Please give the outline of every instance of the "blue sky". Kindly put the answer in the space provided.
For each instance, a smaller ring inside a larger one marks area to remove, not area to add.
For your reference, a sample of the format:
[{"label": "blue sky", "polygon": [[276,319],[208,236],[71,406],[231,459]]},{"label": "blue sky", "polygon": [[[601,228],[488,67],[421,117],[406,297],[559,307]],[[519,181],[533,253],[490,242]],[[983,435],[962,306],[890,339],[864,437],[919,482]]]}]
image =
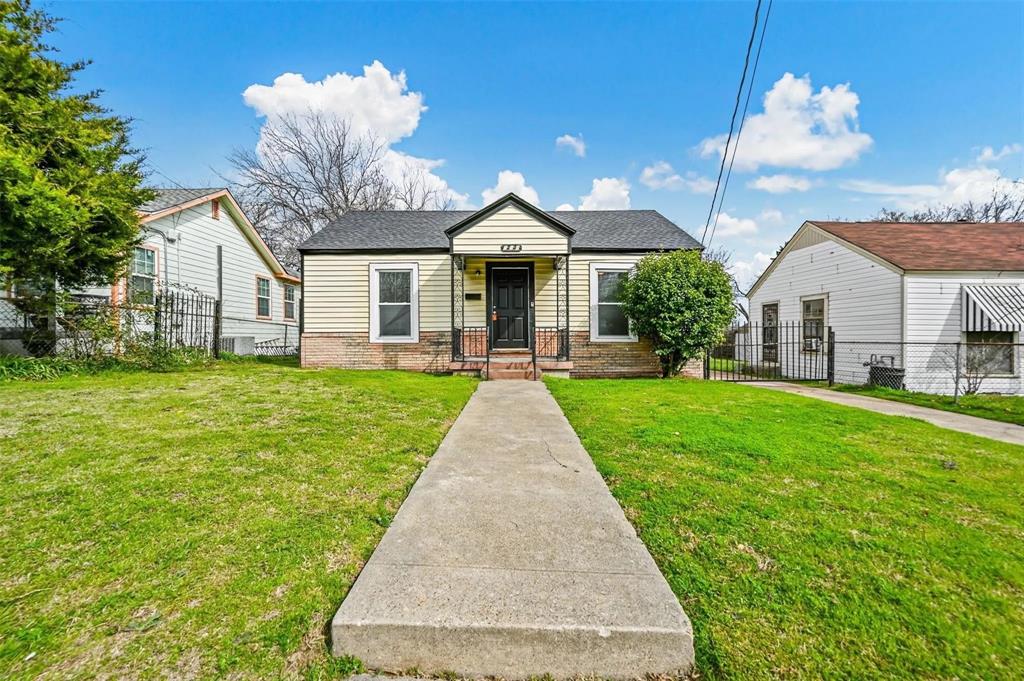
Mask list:
[{"label": "blue sky", "polygon": [[[753,11],[752,3],[378,3],[44,3],[45,9],[66,19],[51,40],[67,59],[92,58],[78,86],[103,89],[105,105],[136,120],[134,142],[148,153],[154,184],[219,185],[231,149],[254,147],[266,114],[314,105],[359,121],[390,141],[395,160],[425,165],[459,203],[480,206],[486,197],[513,188],[534,197],[542,207],[655,207],[699,239],[720,159],[716,137],[727,131]],[[1024,3],[775,2],[737,161],[714,243],[732,249],[741,284],[748,281],[805,218],[870,218],[881,206],[902,207],[979,197],[1024,175]],[[573,143],[555,144],[565,134]]]}]

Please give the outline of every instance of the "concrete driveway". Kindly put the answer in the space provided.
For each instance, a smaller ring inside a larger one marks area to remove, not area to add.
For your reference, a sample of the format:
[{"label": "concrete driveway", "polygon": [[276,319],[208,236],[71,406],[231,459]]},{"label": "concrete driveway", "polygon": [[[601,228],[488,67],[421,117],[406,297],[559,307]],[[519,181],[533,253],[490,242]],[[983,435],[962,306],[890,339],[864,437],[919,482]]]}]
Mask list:
[{"label": "concrete driveway", "polygon": [[750,382],[745,385],[772,389],[886,414],[921,419],[939,427],[1024,446],[1024,427],[1017,425],[894,401],[818,388],[801,384],[778,382]]},{"label": "concrete driveway", "polygon": [[650,674],[685,674],[693,665],[692,626],[653,560],[608,489],[544,383],[527,381],[482,382],[410,493],[332,622],[333,653],[355,655],[371,669],[397,672],[412,669],[431,674],[450,672],[469,677],[495,676],[510,679],[550,674],[559,679],[583,675],[607,678],[635,678]]}]

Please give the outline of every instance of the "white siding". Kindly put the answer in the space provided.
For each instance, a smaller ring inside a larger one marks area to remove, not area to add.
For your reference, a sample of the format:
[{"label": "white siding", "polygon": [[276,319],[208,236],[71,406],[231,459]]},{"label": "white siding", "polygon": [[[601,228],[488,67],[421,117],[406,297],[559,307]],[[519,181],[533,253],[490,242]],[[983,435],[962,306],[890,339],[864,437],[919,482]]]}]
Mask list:
[{"label": "white siding", "polygon": [[[167,216],[145,224],[143,244],[157,250],[157,275],[159,282],[185,286],[215,297],[217,293],[217,245],[222,246],[223,336],[254,336],[257,341],[288,337],[289,342],[297,339],[299,307],[302,292],[300,284],[293,284],[296,288],[296,320],[284,320],[284,289],[289,283],[278,279],[244,234],[226,204],[222,199],[219,219],[213,219],[211,201]],[[271,279],[271,319],[265,320],[256,318],[256,275]],[[110,297],[110,287],[84,289],[82,293]],[[176,240],[170,241],[164,237],[169,234],[177,236]]]},{"label": "white siding", "polygon": [[515,252],[525,255],[563,254],[568,252],[568,241],[567,237],[513,205],[509,205],[481,220],[453,238],[453,248],[455,253],[470,254],[502,254],[501,245],[515,245],[521,248]]},{"label": "white siding", "polygon": [[[812,238],[795,245],[800,246],[786,254],[750,299],[751,320],[760,325],[763,304],[779,303],[779,316],[781,324],[801,322],[801,298],[819,295],[827,297],[827,324],[834,330],[839,346],[836,356],[836,377],[840,382],[864,374],[864,362],[880,349],[867,346],[843,346],[842,342],[859,341],[898,342],[901,337],[902,288],[900,274],[830,239]],[[780,359],[785,360],[788,353],[782,352]]]},{"label": "white siding", "polygon": [[[955,346],[933,344],[954,344],[962,341],[961,308],[962,286],[971,284],[1024,285],[1024,272],[1000,273],[906,273],[906,291],[907,383],[909,389],[948,394],[953,392],[953,366],[955,362]],[[1024,386],[1019,375],[1022,358],[1019,351],[1015,360],[1018,376],[1011,378],[991,377],[982,381],[982,392],[1024,393]],[[1018,333],[1014,341],[1021,342]]]},{"label": "white siding", "polygon": [[[221,201],[220,219],[214,219],[210,202],[156,220],[146,225],[147,231],[167,234],[172,229],[177,235],[177,240],[165,246],[159,234],[148,235],[147,242],[161,244],[159,277],[162,281],[196,288],[211,296],[217,296],[217,245],[222,247],[223,336],[255,336],[257,341],[284,337],[286,330],[290,340],[297,332],[298,322],[284,320],[284,282],[278,279],[244,234],[227,207],[226,202]],[[271,320],[256,320],[256,275],[271,279]],[[301,290],[296,291],[296,317]]]}]

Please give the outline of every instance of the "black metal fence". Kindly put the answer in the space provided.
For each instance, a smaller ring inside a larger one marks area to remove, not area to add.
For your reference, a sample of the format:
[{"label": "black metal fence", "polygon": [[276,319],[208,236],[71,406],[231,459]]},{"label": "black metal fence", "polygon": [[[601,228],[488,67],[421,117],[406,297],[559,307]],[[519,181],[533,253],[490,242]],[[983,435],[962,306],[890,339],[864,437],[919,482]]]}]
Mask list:
[{"label": "black metal fence", "polygon": [[41,356],[58,355],[81,358],[120,354],[145,344],[166,348],[190,348],[215,356],[219,354],[220,320],[220,303],[213,297],[189,290],[171,290],[154,294],[148,301],[113,301],[105,296],[74,295],[57,303],[43,303],[39,299],[19,298],[0,298],[0,354]]},{"label": "black metal fence", "polygon": [[156,294],[153,309],[155,340],[166,347],[199,349],[208,352],[214,356],[218,356],[220,351],[221,319],[220,301],[213,297],[201,293],[189,291],[184,292],[170,291]]},{"label": "black metal fence", "polygon": [[729,329],[724,340],[705,353],[704,374],[706,379],[732,381],[826,381],[830,383],[872,386],[953,396],[980,393],[1024,394],[1024,344],[988,340],[984,342],[912,342],[877,340],[849,340],[837,337],[831,328],[796,322],[773,325],[746,324]]},{"label": "black metal fence", "polygon": [[704,374],[707,379],[730,381],[772,381],[795,380],[831,381],[834,375],[833,352],[834,337],[830,327],[798,323],[785,323],[776,325],[746,324],[729,328],[723,342],[713,346],[705,356]]}]

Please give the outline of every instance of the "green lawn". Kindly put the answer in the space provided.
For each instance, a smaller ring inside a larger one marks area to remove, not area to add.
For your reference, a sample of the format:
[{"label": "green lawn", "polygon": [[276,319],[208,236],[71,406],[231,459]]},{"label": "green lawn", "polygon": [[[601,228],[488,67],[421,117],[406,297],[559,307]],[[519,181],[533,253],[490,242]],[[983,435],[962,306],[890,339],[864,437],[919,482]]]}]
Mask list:
[{"label": "green lawn", "polygon": [[641,380],[550,381],[549,386],[695,624],[698,671],[703,678],[1024,678],[1024,448],[943,430],[919,421],[895,418],[758,388],[712,382]]},{"label": "green lawn", "polygon": [[902,402],[1000,421],[1024,425],[1024,397],[1003,395],[981,394],[962,396],[955,403],[952,397],[891,389],[882,387],[861,385],[839,385],[834,388],[839,391],[859,394]]},{"label": "green lawn", "polygon": [[324,677],[348,670],[352,662],[332,660],[327,652],[324,628],[419,473],[475,387],[474,379],[393,372],[307,371],[279,364],[243,362],[174,373],[111,373],[41,382],[0,383],[0,677],[231,678]]}]

